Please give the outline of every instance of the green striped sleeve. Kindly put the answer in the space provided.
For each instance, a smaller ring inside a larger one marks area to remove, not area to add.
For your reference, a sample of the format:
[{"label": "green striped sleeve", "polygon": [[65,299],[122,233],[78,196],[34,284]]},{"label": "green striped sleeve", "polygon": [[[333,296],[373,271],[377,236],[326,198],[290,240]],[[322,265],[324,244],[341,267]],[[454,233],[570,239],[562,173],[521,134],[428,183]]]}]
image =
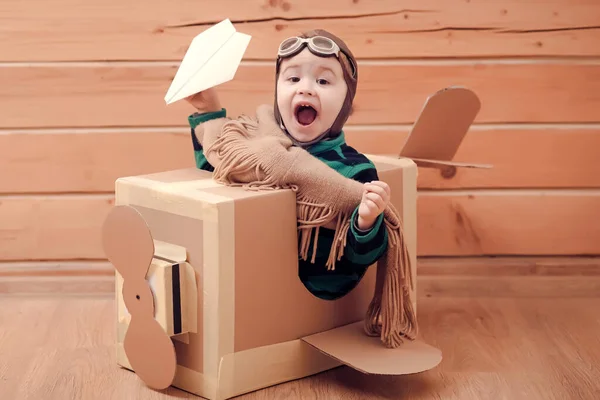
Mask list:
[{"label": "green striped sleeve", "polygon": [[347,239],[348,239],[345,251],[345,256],[347,260],[356,265],[370,265],[376,262],[384,253],[387,249],[388,241],[388,235],[386,226],[383,222],[383,214],[379,215],[374,225],[369,231],[365,232],[359,231],[356,226],[358,211],[358,206],[352,215],[351,224]]},{"label": "green striped sleeve", "polygon": [[226,117],[226,110],[227,109],[223,108],[219,111],[210,112],[202,113],[195,113],[189,116],[188,121],[191,128],[194,129],[201,123],[214,119],[222,118]]},{"label": "green striped sleeve", "polygon": [[200,124],[207,121],[220,118],[226,118],[226,109],[222,108],[220,111],[201,113],[195,113],[189,116],[188,120],[191,130],[191,135],[193,147],[196,167],[199,169],[206,170],[211,172],[215,170],[205,157],[202,146],[197,139],[195,132],[195,128]]}]

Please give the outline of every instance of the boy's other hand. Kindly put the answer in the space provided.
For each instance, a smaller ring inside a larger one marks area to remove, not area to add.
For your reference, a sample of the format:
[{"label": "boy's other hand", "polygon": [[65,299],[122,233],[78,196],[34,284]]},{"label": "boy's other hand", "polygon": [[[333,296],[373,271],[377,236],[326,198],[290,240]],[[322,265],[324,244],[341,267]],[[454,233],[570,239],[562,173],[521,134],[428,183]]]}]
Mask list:
[{"label": "boy's other hand", "polygon": [[184,99],[187,101],[200,113],[220,111],[222,108],[216,92],[215,88],[211,88],[187,97]]},{"label": "boy's other hand", "polygon": [[385,182],[379,181],[374,181],[369,183],[365,183],[363,195],[358,211],[358,216],[357,225],[360,230],[369,230],[374,224],[378,216],[385,210],[389,203],[391,198],[391,191],[389,186]]}]

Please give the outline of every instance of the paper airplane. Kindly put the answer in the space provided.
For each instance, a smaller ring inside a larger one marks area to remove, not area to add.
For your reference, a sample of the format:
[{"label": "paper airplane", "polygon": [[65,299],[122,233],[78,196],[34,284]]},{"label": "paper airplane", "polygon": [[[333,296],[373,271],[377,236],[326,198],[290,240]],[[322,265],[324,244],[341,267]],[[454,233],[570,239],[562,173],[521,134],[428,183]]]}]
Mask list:
[{"label": "paper airplane", "polygon": [[196,36],[192,41],[169,88],[165,97],[165,102],[169,104],[223,83],[233,79],[239,65],[251,38],[250,35],[237,32],[228,18]]}]

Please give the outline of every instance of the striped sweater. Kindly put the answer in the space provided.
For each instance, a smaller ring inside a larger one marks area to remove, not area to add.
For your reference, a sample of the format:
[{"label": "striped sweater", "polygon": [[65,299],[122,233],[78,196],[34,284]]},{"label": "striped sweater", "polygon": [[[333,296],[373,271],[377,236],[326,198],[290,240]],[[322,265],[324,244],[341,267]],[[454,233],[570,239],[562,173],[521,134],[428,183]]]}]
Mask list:
[{"label": "striped sweater", "polygon": [[[334,230],[320,228],[316,255],[314,264],[310,262],[313,252],[312,243],[309,252],[309,256],[305,262],[299,255],[299,277],[305,286],[313,295],[326,300],[334,300],[343,296],[349,292],[358,284],[369,267],[373,264],[383,255],[387,248],[387,232],[383,223],[383,214],[378,217],[373,227],[368,231],[360,231],[356,225],[358,210],[358,204],[352,216],[354,222],[348,232],[347,242],[343,257],[336,264],[335,271],[328,271],[325,265],[333,242]],[[344,176],[363,183],[379,180],[375,167],[369,159],[346,144],[343,131],[336,139],[324,140],[305,149],[311,154]],[[205,158],[202,147],[195,135],[195,128],[201,123],[214,118],[221,118],[226,117],[226,109],[216,112],[200,114],[196,113],[189,116],[188,121],[191,128],[191,134],[196,164],[197,168],[212,172],[214,169]]]}]

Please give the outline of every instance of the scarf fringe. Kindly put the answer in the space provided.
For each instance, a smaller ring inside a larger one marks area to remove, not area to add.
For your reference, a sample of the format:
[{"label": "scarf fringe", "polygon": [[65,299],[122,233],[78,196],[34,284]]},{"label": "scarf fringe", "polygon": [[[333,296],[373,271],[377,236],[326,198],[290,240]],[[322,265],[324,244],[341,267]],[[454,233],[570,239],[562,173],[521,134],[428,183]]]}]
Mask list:
[{"label": "scarf fringe", "polygon": [[403,344],[403,337],[414,340],[418,333],[416,316],[410,294],[413,285],[410,272],[411,264],[406,247],[403,242],[395,246],[391,243],[401,239],[398,230],[392,229],[388,225],[388,234],[390,238],[390,250],[385,257],[378,261],[375,294],[368,308],[366,318],[364,322],[364,330],[368,336],[379,336],[386,347],[395,348]]},{"label": "scarf fringe", "polygon": [[[370,336],[379,336],[386,347],[397,348],[403,343],[403,336],[413,341],[419,332],[410,291],[414,289],[411,272],[412,267],[407,247],[403,239],[403,231],[400,223],[391,223],[395,219],[390,216],[384,219],[388,236],[388,251],[377,263],[376,283],[373,298],[367,310],[364,326],[365,333]],[[327,263],[328,269],[333,269],[336,261],[342,257],[347,240],[347,235],[351,222],[351,215],[339,215],[332,248]],[[390,205],[386,214],[394,214],[396,210]]]},{"label": "scarf fringe", "polygon": [[298,231],[300,238],[299,253],[303,260],[307,260],[310,247],[311,237],[313,238],[313,250],[311,259],[311,263],[315,263],[317,244],[319,235],[320,227],[326,224],[334,218],[334,209],[325,205],[312,203],[308,200],[304,199],[302,195],[298,193],[297,198],[297,209]]},{"label": "scarf fringe", "polygon": [[[300,239],[299,253],[303,260],[307,259],[312,237],[313,251],[311,262],[315,262],[316,250],[320,227],[325,225],[331,221],[336,220],[336,225],[333,243],[326,265],[328,270],[334,270],[336,262],[340,260],[347,244],[347,235],[352,221],[351,214],[336,210],[333,205],[317,204],[304,194],[298,186],[293,184],[279,184],[279,180],[286,182],[284,178],[274,175],[259,157],[260,152],[249,148],[253,134],[258,130],[258,122],[248,117],[243,116],[239,119],[226,122],[215,140],[205,151],[206,155],[212,154],[219,159],[213,174],[213,179],[230,186],[241,186],[248,190],[266,190],[291,189],[296,192],[298,229]],[[411,272],[412,268],[407,247],[404,240],[402,227],[396,209],[390,204],[385,212],[385,225],[388,236],[388,250],[378,262],[375,288],[372,300],[368,307],[364,323],[364,332],[370,336],[379,336],[387,348],[398,348],[403,342],[404,338],[415,339],[418,332],[416,316],[411,299],[411,292],[414,288]]]}]

